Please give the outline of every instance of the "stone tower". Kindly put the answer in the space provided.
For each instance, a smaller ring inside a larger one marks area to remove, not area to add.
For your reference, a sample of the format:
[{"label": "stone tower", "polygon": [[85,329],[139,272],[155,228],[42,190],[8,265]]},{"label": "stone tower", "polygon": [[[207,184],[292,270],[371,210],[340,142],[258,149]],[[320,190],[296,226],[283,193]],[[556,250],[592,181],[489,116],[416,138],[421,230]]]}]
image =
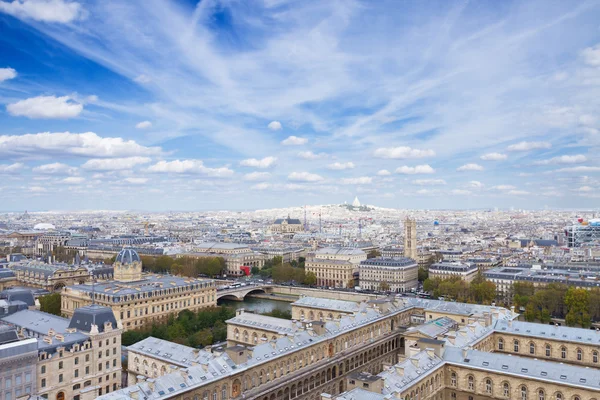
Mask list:
[{"label": "stone tower", "polygon": [[418,261],[417,238],[417,227],[416,220],[407,217],[404,223],[404,256]]},{"label": "stone tower", "polygon": [[142,263],[138,253],[133,249],[129,248],[125,248],[117,255],[114,265],[113,263],[114,271],[114,280],[116,281],[125,282],[138,281],[142,279]]}]

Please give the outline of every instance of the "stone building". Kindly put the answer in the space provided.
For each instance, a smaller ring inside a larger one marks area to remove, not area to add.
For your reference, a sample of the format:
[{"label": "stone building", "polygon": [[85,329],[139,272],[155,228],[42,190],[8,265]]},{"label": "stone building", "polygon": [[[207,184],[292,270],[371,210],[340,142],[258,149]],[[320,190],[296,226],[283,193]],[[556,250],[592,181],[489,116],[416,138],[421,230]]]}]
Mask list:
[{"label": "stone building", "polygon": [[479,270],[477,266],[473,263],[450,262],[442,261],[444,262],[434,263],[429,268],[429,278],[432,279],[436,278],[443,279],[447,279],[455,277],[458,277],[468,283],[472,281],[476,277]]},{"label": "stone building", "polygon": [[63,263],[50,264],[39,261],[22,261],[24,262],[13,263],[9,265],[10,269],[14,272],[18,284],[29,287],[45,289],[52,292],[61,290],[65,286],[80,284],[87,282],[91,279],[91,275],[95,275],[96,279],[112,279],[112,268],[102,265],[89,265],[77,264],[71,265]]},{"label": "stone building", "polygon": [[143,274],[141,260],[136,251],[132,249],[123,249],[116,258],[114,265],[114,272],[115,280],[97,284],[83,284],[65,287],[61,293],[62,313],[67,316],[72,316],[76,309],[94,302],[112,309],[118,321],[122,323],[125,330],[139,329],[148,325],[155,321],[165,321],[169,315],[175,315],[184,309],[195,311],[199,309],[216,305],[216,288],[213,280],[205,279],[184,278],[175,276],[152,274]]},{"label": "stone building", "polygon": [[50,232],[47,232],[43,234],[36,237],[35,244],[35,254],[39,256],[45,256],[54,252],[55,248],[60,247],[64,247],[67,243],[72,237],[71,232],[65,232],[54,231]]},{"label": "stone building", "polygon": [[392,258],[378,257],[361,261],[359,268],[359,272],[360,288],[370,290],[380,290],[381,283],[384,282],[389,285],[389,291],[398,293],[402,293],[417,289],[418,285],[418,263],[413,259],[403,257],[401,258]]},{"label": "stone building", "polygon": [[306,272],[313,272],[317,279],[317,285],[321,286],[342,287],[346,287],[349,283],[349,281],[354,280],[354,273],[358,271],[358,266],[360,262],[367,259],[367,254],[360,249],[348,247],[326,247],[317,250],[313,253],[309,255],[305,263],[305,268]]},{"label": "stone building", "polygon": [[[121,385],[121,338],[122,328],[115,318],[110,308],[94,305],[90,305],[76,310],[71,320],[35,310],[23,310],[2,318],[1,323],[17,329],[19,337],[34,340],[36,353],[35,372],[31,374],[31,378],[36,380],[31,386],[37,388],[35,393],[43,398],[55,400],[94,398],[119,389]],[[25,374],[22,379],[27,379]]]},{"label": "stone building", "polygon": [[270,340],[275,340],[288,334],[292,334],[303,328],[302,325],[295,322],[294,321],[246,312],[242,309],[236,311],[235,317],[226,321],[228,334],[228,345],[233,346],[238,344],[247,345],[255,345],[266,342]]},{"label": "stone building", "polygon": [[197,258],[206,257],[224,257],[227,267],[227,275],[234,276],[242,276],[244,272],[241,267],[246,266],[251,268],[254,267],[260,268],[264,267],[265,255],[251,249],[246,244],[241,244],[214,242],[196,244],[193,253],[182,253],[177,255],[176,258],[185,257]]},{"label": "stone building", "polygon": [[410,258],[414,260],[418,260],[417,225],[416,220],[408,218],[406,218],[404,224],[404,257]]},{"label": "stone building", "polygon": [[271,232],[276,233],[288,234],[293,233],[305,231],[303,225],[300,219],[293,219],[289,217],[281,219],[276,219],[271,226]]}]

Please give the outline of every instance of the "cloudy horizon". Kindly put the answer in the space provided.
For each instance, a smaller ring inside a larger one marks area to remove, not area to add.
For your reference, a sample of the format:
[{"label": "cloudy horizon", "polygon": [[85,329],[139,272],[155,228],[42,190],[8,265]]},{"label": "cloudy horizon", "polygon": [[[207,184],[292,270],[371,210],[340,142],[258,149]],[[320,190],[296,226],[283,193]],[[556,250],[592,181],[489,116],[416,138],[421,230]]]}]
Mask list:
[{"label": "cloudy horizon", "polygon": [[220,0],[143,1],[0,0],[0,55],[0,211],[93,209],[180,210],[252,209],[349,202],[356,196],[370,205],[394,208],[474,209],[485,208],[598,208],[600,172],[600,1],[550,2],[538,0],[497,2],[292,1],[272,0],[251,3]]}]

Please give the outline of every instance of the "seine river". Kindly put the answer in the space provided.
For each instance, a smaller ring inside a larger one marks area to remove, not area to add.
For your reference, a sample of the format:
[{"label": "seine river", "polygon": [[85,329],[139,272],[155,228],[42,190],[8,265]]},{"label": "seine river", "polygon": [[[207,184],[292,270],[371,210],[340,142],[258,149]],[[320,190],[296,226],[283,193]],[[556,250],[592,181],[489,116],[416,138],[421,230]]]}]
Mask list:
[{"label": "seine river", "polygon": [[219,300],[217,304],[232,307],[236,309],[243,308],[247,310],[254,311],[258,313],[263,313],[273,311],[274,309],[278,309],[282,311],[291,310],[291,303],[283,301],[267,299],[258,298],[246,297],[244,301],[240,302],[231,300]]}]

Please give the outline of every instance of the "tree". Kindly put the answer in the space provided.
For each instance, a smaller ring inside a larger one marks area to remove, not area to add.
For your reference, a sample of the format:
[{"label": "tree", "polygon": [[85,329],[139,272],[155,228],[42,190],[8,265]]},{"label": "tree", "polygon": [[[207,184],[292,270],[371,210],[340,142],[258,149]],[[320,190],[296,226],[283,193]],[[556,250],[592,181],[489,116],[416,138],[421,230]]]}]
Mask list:
[{"label": "tree", "polygon": [[40,307],[41,311],[45,312],[59,316],[61,315],[61,297],[60,293],[53,293],[43,296],[39,297]]},{"label": "tree", "polygon": [[355,280],[352,278],[350,278],[346,284],[346,287],[349,288],[354,288],[355,286]]},{"label": "tree", "polygon": [[315,273],[311,271],[310,271],[308,272],[307,272],[305,277],[304,284],[311,286],[316,284],[317,280]]},{"label": "tree", "polygon": [[379,257],[381,256],[381,252],[379,250],[375,249],[374,249],[370,251],[369,252],[367,255],[367,259],[369,259]]},{"label": "tree", "polygon": [[260,269],[257,267],[255,266],[251,268],[251,274],[254,275],[258,275],[260,273]]},{"label": "tree", "polygon": [[171,267],[174,262],[174,260],[172,257],[165,255],[156,258],[155,263],[155,270],[152,272],[156,272],[163,273],[170,272]]},{"label": "tree", "polygon": [[429,273],[428,270],[422,267],[419,267],[418,272],[418,281],[420,282],[424,282],[429,277]]},{"label": "tree", "polygon": [[585,289],[577,289],[573,287],[569,287],[565,296],[565,302],[568,311],[565,318],[567,326],[580,326],[586,328],[591,325],[591,320],[589,312],[589,292]]},{"label": "tree", "polygon": [[148,271],[155,271],[156,261],[155,257],[142,255],[140,258],[141,258],[143,270],[144,269]]},{"label": "tree", "polygon": [[384,292],[386,292],[390,291],[390,286],[387,282],[383,281],[379,283],[379,289]]}]

